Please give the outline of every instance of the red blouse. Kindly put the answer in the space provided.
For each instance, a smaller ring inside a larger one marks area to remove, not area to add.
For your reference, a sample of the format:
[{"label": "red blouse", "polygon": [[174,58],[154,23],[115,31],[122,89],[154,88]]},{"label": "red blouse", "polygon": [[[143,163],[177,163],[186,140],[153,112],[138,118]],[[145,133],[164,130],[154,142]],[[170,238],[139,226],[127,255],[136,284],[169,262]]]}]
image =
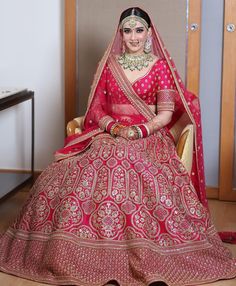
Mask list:
[{"label": "red blouse", "polygon": [[175,86],[174,81],[168,66],[164,60],[158,60],[151,68],[145,76],[137,80],[132,84],[134,89],[139,96],[149,105],[155,105],[159,106],[166,102],[170,103],[170,108],[162,108],[162,110],[174,110],[174,104]]},{"label": "red blouse", "polygon": [[[151,105],[157,105],[157,111],[167,110],[174,111],[174,105],[175,99],[176,89],[173,77],[169,68],[165,60],[157,60],[155,63],[145,75],[137,79],[132,85],[134,90],[146,104]],[[93,116],[94,120],[98,122],[102,117],[110,113],[109,110],[109,106],[115,106],[123,104],[129,104],[128,99],[124,95],[121,89],[108,66],[107,64],[104,69],[97,87],[96,92],[97,96],[95,96],[96,100],[92,106],[96,106],[96,111]]]}]

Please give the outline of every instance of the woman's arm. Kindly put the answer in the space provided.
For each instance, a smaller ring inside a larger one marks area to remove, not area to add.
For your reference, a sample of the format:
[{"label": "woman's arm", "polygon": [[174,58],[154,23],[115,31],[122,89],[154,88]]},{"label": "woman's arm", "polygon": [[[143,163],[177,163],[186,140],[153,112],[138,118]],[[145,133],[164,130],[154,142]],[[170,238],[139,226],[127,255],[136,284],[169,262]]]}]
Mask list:
[{"label": "woman's arm", "polygon": [[159,111],[158,115],[156,116],[150,121],[145,124],[150,131],[150,134],[152,134],[156,131],[164,127],[170,123],[172,118],[173,112],[174,111],[166,110],[161,110],[163,111]]}]

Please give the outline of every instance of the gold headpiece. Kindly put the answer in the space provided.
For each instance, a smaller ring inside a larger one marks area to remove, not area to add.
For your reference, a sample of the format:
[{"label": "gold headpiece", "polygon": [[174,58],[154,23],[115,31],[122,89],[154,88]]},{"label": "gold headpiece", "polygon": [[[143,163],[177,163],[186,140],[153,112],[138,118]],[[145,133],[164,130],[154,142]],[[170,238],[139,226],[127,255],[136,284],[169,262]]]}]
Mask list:
[{"label": "gold headpiece", "polygon": [[125,18],[121,21],[120,25],[121,29],[125,23],[128,22],[129,22],[129,26],[130,28],[134,28],[137,24],[137,21],[142,23],[146,28],[148,31],[148,23],[142,18],[138,16],[134,15],[131,15]]}]

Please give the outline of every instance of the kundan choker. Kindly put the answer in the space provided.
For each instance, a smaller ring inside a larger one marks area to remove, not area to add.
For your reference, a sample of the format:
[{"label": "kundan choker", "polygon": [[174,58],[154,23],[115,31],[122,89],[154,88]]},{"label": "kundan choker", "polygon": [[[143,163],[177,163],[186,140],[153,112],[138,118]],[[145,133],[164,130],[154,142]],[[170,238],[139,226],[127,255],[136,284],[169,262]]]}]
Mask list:
[{"label": "kundan choker", "polygon": [[124,53],[122,55],[118,57],[118,61],[121,66],[125,69],[128,69],[132,71],[136,70],[140,70],[139,71],[146,67],[148,67],[150,62],[152,62],[154,59],[152,55],[150,54],[135,55]]}]

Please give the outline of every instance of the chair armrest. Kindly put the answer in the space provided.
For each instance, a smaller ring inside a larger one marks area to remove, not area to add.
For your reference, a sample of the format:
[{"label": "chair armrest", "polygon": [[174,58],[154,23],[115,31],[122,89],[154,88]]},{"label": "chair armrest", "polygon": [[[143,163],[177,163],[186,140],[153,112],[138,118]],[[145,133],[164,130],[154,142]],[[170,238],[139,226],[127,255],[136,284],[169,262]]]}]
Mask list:
[{"label": "chair armrest", "polygon": [[74,118],[74,119],[68,122],[66,130],[67,130],[67,136],[73,135],[77,133],[81,134],[82,132],[84,121],[84,116],[82,116],[80,117]]},{"label": "chair armrest", "polygon": [[177,142],[176,147],[177,153],[188,172],[190,174],[192,167],[193,153],[194,135],[194,131],[193,124],[188,124],[183,130]]}]

